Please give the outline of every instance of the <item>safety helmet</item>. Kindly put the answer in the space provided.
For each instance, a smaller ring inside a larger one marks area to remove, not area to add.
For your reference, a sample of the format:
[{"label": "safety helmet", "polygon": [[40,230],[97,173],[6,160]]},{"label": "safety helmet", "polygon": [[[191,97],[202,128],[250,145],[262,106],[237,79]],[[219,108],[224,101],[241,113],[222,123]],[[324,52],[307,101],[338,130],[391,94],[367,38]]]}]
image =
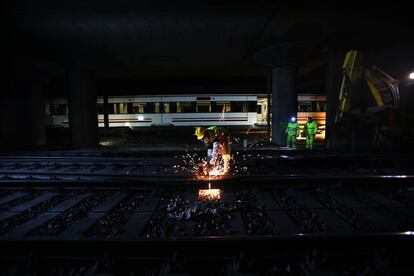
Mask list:
[{"label": "safety helmet", "polygon": [[204,136],[205,132],[205,129],[202,127],[196,127],[194,135],[198,137],[197,138],[198,140],[202,140]]}]

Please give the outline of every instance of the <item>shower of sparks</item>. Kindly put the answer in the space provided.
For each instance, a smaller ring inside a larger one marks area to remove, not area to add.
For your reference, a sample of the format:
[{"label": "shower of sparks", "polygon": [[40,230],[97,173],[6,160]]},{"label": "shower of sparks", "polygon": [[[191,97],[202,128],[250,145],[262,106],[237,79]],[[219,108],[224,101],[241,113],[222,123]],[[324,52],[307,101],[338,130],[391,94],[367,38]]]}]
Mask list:
[{"label": "shower of sparks", "polygon": [[[202,152],[198,152],[196,151],[194,152],[175,156],[176,161],[174,165],[164,171],[172,171],[177,174],[187,175],[194,178],[194,179],[207,181],[212,180],[218,180],[224,177],[224,165],[223,160],[219,159],[215,167],[207,168],[206,155]],[[248,163],[252,158],[257,159],[263,159],[263,157],[250,154],[250,153],[239,152],[235,152],[231,157],[230,166],[230,175],[248,175],[249,173]]]}]

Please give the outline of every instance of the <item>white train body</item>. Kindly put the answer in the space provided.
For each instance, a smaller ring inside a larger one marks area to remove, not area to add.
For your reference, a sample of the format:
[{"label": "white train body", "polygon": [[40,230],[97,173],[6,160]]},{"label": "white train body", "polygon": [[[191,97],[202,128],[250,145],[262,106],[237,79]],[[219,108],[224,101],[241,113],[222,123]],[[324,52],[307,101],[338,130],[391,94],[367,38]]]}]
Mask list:
[{"label": "white train body", "polygon": [[[108,102],[109,106],[117,105],[122,108],[126,105],[126,113],[122,114],[109,114],[109,127],[116,127],[165,126],[183,126],[204,125],[233,125],[237,126],[250,125],[254,125],[257,120],[257,114],[255,109],[248,110],[249,104],[254,107],[257,102],[257,96],[223,95],[212,96],[198,95],[172,96],[168,95],[162,96],[145,96],[123,97],[109,97]],[[104,127],[104,114],[98,114],[98,122],[100,127]],[[231,111],[231,104],[240,104],[238,112]],[[103,98],[98,98],[98,104],[103,102]]]},{"label": "white train body", "polygon": [[[190,95],[112,96],[108,97],[108,119],[109,127],[131,127],[129,128],[160,126],[209,126],[213,125],[254,127],[267,125],[268,104],[267,94],[245,95],[198,95]],[[298,111],[297,115],[299,124],[302,128],[308,117],[313,117],[318,122],[320,131],[317,139],[325,139],[325,120],[326,116],[325,109],[326,95],[315,95],[299,94],[298,99]],[[53,127],[69,127],[68,111],[66,99],[50,99],[45,106],[45,112],[47,125]],[[103,97],[97,97],[98,121],[99,127],[104,127],[103,102]]]}]

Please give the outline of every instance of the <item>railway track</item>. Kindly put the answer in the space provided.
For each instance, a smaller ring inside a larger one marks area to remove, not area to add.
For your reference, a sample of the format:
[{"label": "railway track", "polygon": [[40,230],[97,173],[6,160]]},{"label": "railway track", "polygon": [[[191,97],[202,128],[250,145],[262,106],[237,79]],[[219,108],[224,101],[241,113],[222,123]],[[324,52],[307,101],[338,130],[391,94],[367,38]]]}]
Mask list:
[{"label": "railway track", "polygon": [[[407,181],[391,186],[380,179],[372,180],[377,183],[368,185],[364,179],[348,183],[332,181],[331,185],[322,180],[299,184],[293,183],[268,183],[251,187],[216,183],[212,185],[221,188],[221,198],[217,201],[204,201],[199,199],[199,188],[207,188],[202,185],[190,186],[186,183],[177,187],[164,188],[109,186],[90,185],[86,186],[57,185],[7,188],[0,192],[0,239],[16,239],[30,240],[66,237],[64,239],[89,239],[99,237],[115,239],[125,239],[208,236],[240,236],[261,235],[286,236],[304,234],[392,233],[414,230],[414,185]],[[218,224],[204,225],[205,221],[214,221]]]},{"label": "railway track", "polygon": [[34,273],[41,275],[175,275],[200,274],[200,269],[206,275],[318,275],[325,273],[335,275],[412,275],[414,271],[410,256],[404,252],[413,248],[414,203],[413,165],[411,159],[388,156],[365,156],[361,157],[305,155],[246,151],[235,153],[233,167],[237,174],[210,182],[212,188],[220,189],[220,200],[207,201],[199,199],[199,189],[207,189],[209,181],[194,180],[192,168],[204,155],[199,152],[172,153],[159,155],[99,155],[83,154],[44,156],[12,156],[0,158],[0,247],[0,274],[11,275]]},{"label": "railway track", "polygon": [[412,248],[414,223],[414,184],[408,179],[395,178],[391,179],[377,178],[370,181],[363,179],[342,180],[324,179],[305,181],[280,180],[276,182],[253,183],[249,186],[226,182],[213,182],[214,188],[221,188],[220,200],[204,201],[199,199],[199,188],[208,183],[192,186],[186,183],[165,188],[145,186],[101,185],[97,183],[80,184],[51,182],[47,185],[28,185],[15,183],[13,188],[0,188],[0,242],[2,249],[0,253],[1,273],[12,275],[33,272],[49,274],[93,275],[103,273],[110,275],[128,274],[133,275],[171,275],[175,273],[198,274],[201,265],[206,274],[236,275],[249,272],[255,275],[317,275],[325,270],[336,275],[385,272],[396,275],[401,272],[412,273],[414,269],[403,250]]},{"label": "railway track", "polygon": [[[172,182],[178,182],[193,178],[197,169],[197,165],[204,157],[203,153],[197,152],[189,152],[181,154],[170,152],[169,156],[145,156],[140,157],[134,156],[125,157],[117,156],[93,156],[93,153],[67,156],[60,155],[50,156],[12,156],[0,157],[0,182],[7,182],[24,181],[28,182],[39,181],[121,181],[134,181],[139,180],[143,181],[160,180]],[[265,177],[319,177],[326,176],[357,177],[382,175],[387,176],[407,176],[414,175],[414,165],[412,159],[389,156],[360,156],[362,157],[311,155],[286,155],[272,152],[244,151],[236,151],[233,156],[232,165],[233,177],[246,176]]]}]

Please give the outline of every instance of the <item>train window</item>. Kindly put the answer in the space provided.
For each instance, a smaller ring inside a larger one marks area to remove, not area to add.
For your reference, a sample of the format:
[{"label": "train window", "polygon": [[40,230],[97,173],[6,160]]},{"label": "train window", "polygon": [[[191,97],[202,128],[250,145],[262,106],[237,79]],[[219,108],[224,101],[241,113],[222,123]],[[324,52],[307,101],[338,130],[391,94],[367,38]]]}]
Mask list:
[{"label": "train window", "polygon": [[67,115],[67,113],[66,104],[53,104],[52,107],[51,111],[51,115]]},{"label": "train window", "polygon": [[324,101],[318,101],[317,104],[317,112],[326,112],[326,102]]},{"label": "train window", "polygon": [[113,103],[109,103],[108,106],[108,114],[116,114],[115,111],[115,105],[117,105]]},{"label": "train window", "polygon": [[173,102],[169,103],[163,103],[163,112],[166,113],[176,113],[177,111],[177,103]]},{"label": "train window", "polygon": [[160,103],[156,102],[158,103],[152,103],[153,105],[153,113],[160,113]]},{"label": "train window", "polygon": [[213,112],[221,112],[219,113],[226,112],[230,112],[231,110],[231,102],[216,102],[211,105],[214,107]]},{"label": "train window", "polygon": [[312,103],[312,110],[310,111],[315,112],[317,111],[317,103],[318,102],[314,101]]},{"label": "train window", "polygon": [[248,108],[247,103],[245,102],[231,102],[231,112],[247,112]]},{"label": "train window", "polygon": [[262,114],[262,106],[260,103],[258,106],[257,104],[256,111],[259,116],[260,115]]},{"label": "train window", "polygon": [[218,112],[217,109],[217,105],[215,101],[212,101],[210,104],[211,107],[210,108],[211,112]]},{"label": "train window", "polygon": [[133,114],[133,107],[132,103],[127,103],[127,110],[128,114]]},{"label": "train window", "polygon": [[249,101],[247,102],[248,110],[246,111],[251,112],[256,112],[257,110],[256,111],[257,107],[257,101]]},{"label": "train window", "polygon": [[136,114],[140,113],[144,113],[144,108],[146,104],[147,103],[133,103],[133,113]]},{"label": "train window", "polygon": [[115,111],[116,114],[128,114],[128,104],[126,103],[118,103],[120,104],[116,104],[115,107],[116,110]]},{"label": "train window", "polygon": [[154,113],[155,109],[154,103],[146,103],[144,104],[143,113]]},{"label": "train window", "polygon": [[177,102],[177,113],[195,113],[196,109],[196,107],[195,102]]},{"label": "train window", "polygon": [[44,107],[44,112],[45,116],[49,116],[53,115],[51,113],[50,105],[48,104],[47,103]]},{"label": "train window", "polygon": [[197,103],[196,112],[204,113],[209,112],[211,112],[211,106],[210,102],[199,102]]},{"label": "train window", "polygon": [[114,114],[120,114],[119,104],[117,103],[115,104],[114,105]]},{"label": "train window", "polygon": [[145,113],[149,114],[154,113],[159,113],[160,111],[160,103],[133,103],[131,112],[134,114]]},{"label": "train window", "polygon": [[307,102],[308,101],[303,101],[298,104],[298,111],[301,112],[312,112],[312,103],[311,101]]},{"label": "train window", "polygon": [[97,103],[97,114],[104,114],[104,104],[102,103]]}]

